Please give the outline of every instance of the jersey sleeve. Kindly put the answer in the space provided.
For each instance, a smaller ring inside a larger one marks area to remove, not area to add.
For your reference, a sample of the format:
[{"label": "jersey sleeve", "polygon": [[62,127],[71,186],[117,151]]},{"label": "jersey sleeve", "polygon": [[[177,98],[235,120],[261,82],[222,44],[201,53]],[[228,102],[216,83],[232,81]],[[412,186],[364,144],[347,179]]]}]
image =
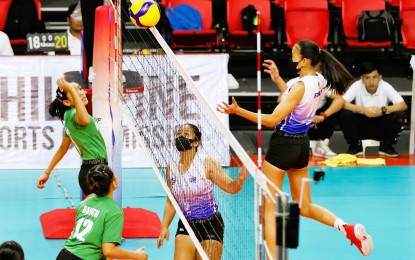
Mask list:
[{"label": "jersey sleeve", "polygon": [[396,104],[400,103],[404,101],[403,97],[393,88],[393,86],[386,82],[382,82],[386,91],[386,93],[388,100],[394,104]]},{"label": "jersey sleeve", "polygon": [[352,84],[342,96],[345,101],[349,103],[356,99],[357,94],[360,83],[360,80]]},{"label": "jersey sleeve", "polygon": [[120,211],[114,214],[107,219],[104,225],[103,239],[102,242],[105,243],[114,243],[119,244],[121,240],[123,226],[124,220],[124,215],[121,209]]}]

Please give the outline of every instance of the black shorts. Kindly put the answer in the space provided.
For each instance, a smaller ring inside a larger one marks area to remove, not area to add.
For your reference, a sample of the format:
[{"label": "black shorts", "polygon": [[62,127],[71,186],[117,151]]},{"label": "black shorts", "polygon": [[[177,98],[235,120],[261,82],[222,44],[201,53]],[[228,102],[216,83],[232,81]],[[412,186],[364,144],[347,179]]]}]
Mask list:
[{"label": "black shorts", "polygon": [[[224,222],[219,212],[216,212],[215,214],[207,218],[198,220],[189,220],[188,222],[196,236],[199,242],[201,242],[204,240],[216,240],[223,243],[224,231]],[[176,235],[189,235],[186,229],[181,220],[179,220]]]},{"label": "black shorts", "polygon": [[63,248],[58,255],[56,259],[57,260],[82,260],[82,258],[80,258],[74,255],[70,252],[67,249]]},{"label": "black shorts", "polygon": [[91,160],[83,161],[78,177],[79,184],[84,195],[87,196],[91,194],[92,193],[90,190],[89,186],[90,186],[86,177],[87,177],[87,173],[88,173],[90,169],[96,165],[100,164],[104,164],[108,165],[108,163],[107,159],[97,159],[95,160]]},{"label": "black shorts", "polygon": [[274,132],[271,137],[270,140],[267,153],[265,159],[267,162],[278,168],[283,170],[294,169],[300,169],[305,167],[308,165],[309,155],[309,140],[308,135],[299,135],[295,138],[288,136],[281,135],[281,132],[278,133]]}]

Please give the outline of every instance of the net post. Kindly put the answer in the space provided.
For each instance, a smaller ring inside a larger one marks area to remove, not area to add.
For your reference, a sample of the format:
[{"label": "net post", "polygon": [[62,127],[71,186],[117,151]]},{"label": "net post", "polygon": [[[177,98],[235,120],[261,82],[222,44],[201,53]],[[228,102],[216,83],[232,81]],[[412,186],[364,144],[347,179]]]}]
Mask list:
[{"label": "net post", "polygon": [[415,55],[411,55],[411,57],[410,64],[413,71],[412,88],[412,92],[411,109],[410,128],[410,134],[409,151],[409,155],[413,155],[414,153],[415,131]]},{"label": "net post", "polygon": [[276,225],[277,247],[277,253],[276,255],[278,260],[287,260],[288,258],[288,252],[286,244],[286,237],[287,219],[289,215],[287,212],[288,199],[288,195],[284,193],[283,193],[276,195]]}]

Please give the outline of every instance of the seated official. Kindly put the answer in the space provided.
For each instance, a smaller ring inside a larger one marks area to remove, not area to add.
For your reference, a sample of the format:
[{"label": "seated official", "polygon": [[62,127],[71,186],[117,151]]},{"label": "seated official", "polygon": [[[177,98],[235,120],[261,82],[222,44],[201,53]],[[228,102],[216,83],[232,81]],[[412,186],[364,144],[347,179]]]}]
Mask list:
[{"label": "seated official", "polygon": [[407,106],[401,95],[388,83],[382,79],[382,70],[380,64],[374,63],[366,62],[361,65],[360,74],[360,80],[354,82],[343,96],[345,103],[344,108],[341,112],[339,122],[345,138],[349,145],[348,154],[361,155],[363,152],[361,140],[366,139],[372,139],[380,141],[379,154],[391,157],[399,157],[398,153],[392,145],[397,143],[397,138],[403,129],[406,119],[406,114]]}]

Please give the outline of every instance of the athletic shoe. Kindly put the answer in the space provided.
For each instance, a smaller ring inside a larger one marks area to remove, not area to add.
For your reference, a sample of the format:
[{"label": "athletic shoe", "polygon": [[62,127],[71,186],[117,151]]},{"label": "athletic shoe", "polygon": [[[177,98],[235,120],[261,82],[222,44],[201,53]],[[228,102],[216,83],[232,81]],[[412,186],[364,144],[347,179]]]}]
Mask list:
[{"label": "athletic shoe", "polygon": [[321,141],[314,140],[310,140],[309,156],[314,156],[316,145],[319,141],[320,142]]},{"label": "athletic shoe", "polygon": [[328,144],[329,144],[329,139],[325,139],[324,141],[318,140],[320,141],[313,141],[316,142],[315,145],[310,145],[313,150],[313,156],[320,157],[328,158],[335,157],[337,154],[331,150]]},{"label": "athletic shoe", "polygon": [[398,157],[399,155],[398,151],[397,153],[396,151],[392,145],[388,143],[383,143],[381,142],[379,149],[379,153],[380,155],[384,155],[390,157]]},{"label": "athletic shoe", "polygon": [[365,227],[363,225],[359,224],[354,225],[352,224],[345,224],[343,226],[346,232],[346,237],[351,241],[351,245],[355,245],[364,256],[369,256],[372,251],[373,247],[373,241],[370,235],[366,233]]},{"label": "athletic shoe", "polygon": [[361,143],[360,141],[356,144],[352,144],[350,145],[348,150],[347,153],[349,154],[358,156],[359,155],[363,155],[363,148]]},{"label": "athletic shoe", "polygon": [[317,156],[327,158],[331,158],[336,156],[337,154],[332,151],[328,145],[329,143],[329,139],[324,139],[326,140],[320,141],[316,144],[315,151],[315,156]]}]

